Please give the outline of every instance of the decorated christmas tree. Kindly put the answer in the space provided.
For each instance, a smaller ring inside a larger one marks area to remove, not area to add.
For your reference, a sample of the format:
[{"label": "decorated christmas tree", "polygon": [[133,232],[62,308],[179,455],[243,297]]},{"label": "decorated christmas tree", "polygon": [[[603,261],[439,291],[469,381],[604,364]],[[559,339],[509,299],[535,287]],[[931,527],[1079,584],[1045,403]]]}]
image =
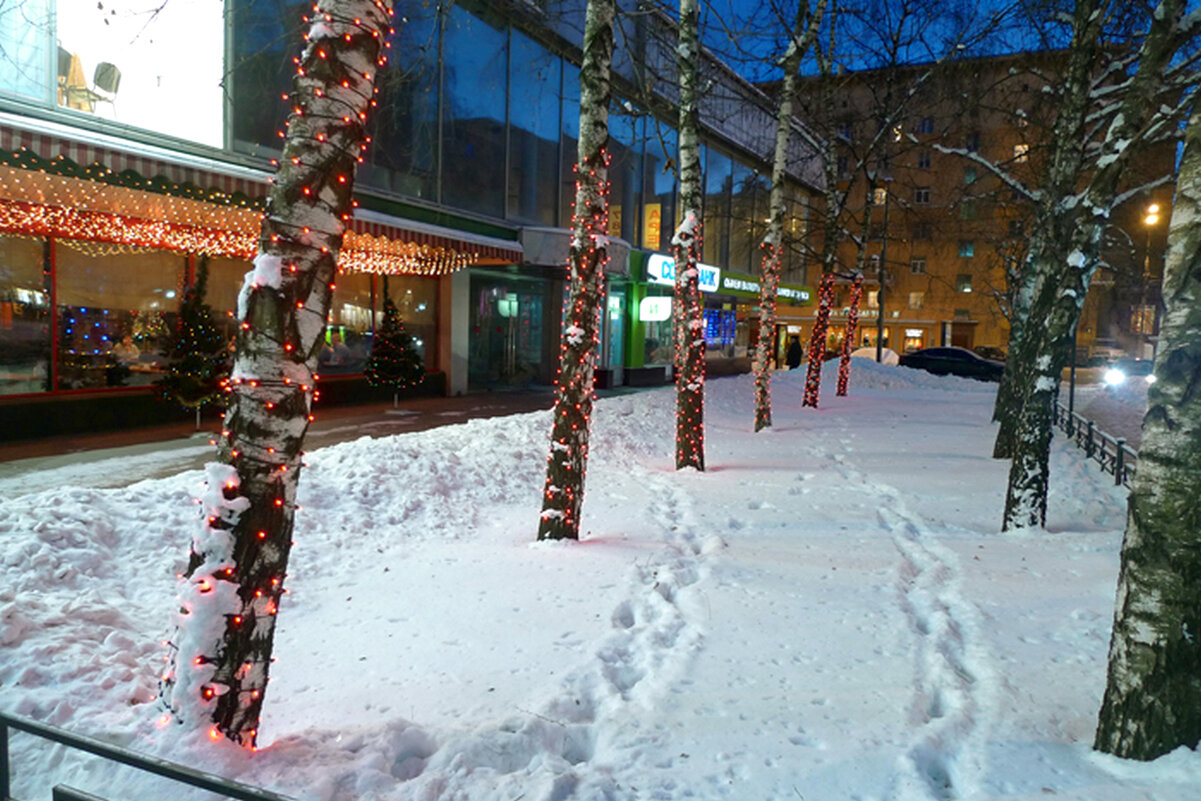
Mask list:
[{"label": "decorated christmas tree", "polygon": [[405,329],[396,306],[389,298],[385,297],[384,306],[384,317],[382,325],[375,333],[372,350],[364,372],[370,384],[376,386],[393,388],[394,404],[400,390],[420,384],[426,378],[423,360],[415,345],[412,337]]},{"label": "decorated christmas tree", "polygon": [[167,352],[170,359],[165,376],[155,383],[164,398],[196,410],[198,429],[201,408],[206,404],[219,402],[223,398],[225,382],[229,375],[228,356],[225,340],[214,323],[211,309],[205,300],[208,271],[207,259],[202,259],[197,269],[195,281],[184,293],[175,330],[170,333],[170,342]]}]

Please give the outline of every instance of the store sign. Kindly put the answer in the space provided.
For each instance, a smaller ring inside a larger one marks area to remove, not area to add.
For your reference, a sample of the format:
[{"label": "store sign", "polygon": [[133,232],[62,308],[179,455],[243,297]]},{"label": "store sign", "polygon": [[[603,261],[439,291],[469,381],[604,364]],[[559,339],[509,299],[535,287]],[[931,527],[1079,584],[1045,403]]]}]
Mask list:
[{"label": "store sign", "polygon": [[789,298],[804,303],[810,301],[810,293],[806,290],[783,286],[780,286],[777,291],[779,296],[785,298]]},{"label": "store sign", "polygon": [[[675,260],[657,253],[649,257],[647,264],[647,281],[653,283],[674,286],[675,282]],[[720,285],[721,272],[719,268],[704,264],[698,264],[698,286],[701,291],[708,292],[717,292]]]},{"label": "store sign", "polygon": [[639,305],[639,319],[644,322],[653,322],[666,320],[671,317],[672,297],[647,297],[642,299]]},{"label": "store sign", "polygon": [[905,329],[905,336],[913,338],[920,338],[924,336],[924,329]]},{"label": "store sign", "polygon": [[727,275],[722,282],[723,289],[756,293],[760,291],[760,286],[758,282],[744,279]]}]

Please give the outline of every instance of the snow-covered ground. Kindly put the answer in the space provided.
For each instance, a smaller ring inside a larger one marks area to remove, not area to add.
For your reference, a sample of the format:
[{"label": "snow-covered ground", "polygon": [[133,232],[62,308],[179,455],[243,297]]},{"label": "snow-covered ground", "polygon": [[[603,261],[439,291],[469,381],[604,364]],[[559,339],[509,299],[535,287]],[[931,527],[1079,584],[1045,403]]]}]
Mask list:
[{"label": "snow-covered ground", "polygon": [[[153,702],[175,588],[196,519],[200,471],[108,489],[46,475],[42,491],[12,490],[0,506],[0,708],[305,799],[509,801],[732,799],[755,801],[931,801],[964,800],[1193,801],[1201,797],[1201,757],[1186,748],[1145,765],[1094,754],[1089,748],[1103,685],[1124,508],[1123,491],[1056,439],[1047,531],[998,533],[1006,465],[990,459],[993,386],[857,361],[850,398],[834,398],[832,372],[820,410],[800,408],[803,372],[779,373],[773,383],[775,427],[754,435],[750,377],[710,380],[707,394],[707,472],[673,470],[674,393],[668,388],[598,402],[580,544],[533,544],[550,422],[547,411],[317,449],[302,477],[300,517],[258,753],[184,734]],[[12,734],[16,798],[41,801],[59,781],[110,797],[186,798],[163,783]],[[112,466],[133,475],[159,469],[151,455]]]}]

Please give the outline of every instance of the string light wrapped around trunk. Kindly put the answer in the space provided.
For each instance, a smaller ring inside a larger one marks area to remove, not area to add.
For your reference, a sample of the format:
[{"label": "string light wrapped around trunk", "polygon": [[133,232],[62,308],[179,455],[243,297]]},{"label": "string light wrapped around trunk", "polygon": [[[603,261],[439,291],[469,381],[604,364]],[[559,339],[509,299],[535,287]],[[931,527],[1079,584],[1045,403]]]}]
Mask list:
[{"label": "string light wrapped around trunk", "polygon": [[856,275],[851,286],[845,334],[842,345],[836,395],[840,397],[847,395],[851,362],[851,353],[855,348],[854,344],[857,334],[859,307],[862,295],[863,281],[862,275]]},{"label": "string light wrapped around trunk", "polygon": [[823,365],[829,325],[829,319],[835,293],[835,276],[831,271],[823,274],[819,289],[819,303],[808,351],[808,362],[805,387],[802,406],[817,408],[820,392],[821,370]]}]

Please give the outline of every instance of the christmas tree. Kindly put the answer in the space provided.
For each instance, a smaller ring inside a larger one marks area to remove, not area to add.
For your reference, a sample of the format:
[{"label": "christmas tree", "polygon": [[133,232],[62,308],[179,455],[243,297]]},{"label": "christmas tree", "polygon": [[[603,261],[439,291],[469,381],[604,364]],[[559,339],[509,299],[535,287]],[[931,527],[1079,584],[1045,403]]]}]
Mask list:
[{"label": "christmas tree", "polygon": [[170,359],[165,376],[155,383],[164,398],[196,410],[198,429],[201,408],[206,404],[218,402],[224,395],[224,385],[229,374],[228,353],[224,339],[214,323],[211,308],[204,300],[208,275],[207,258],[203,258],[198,267],[195,281],[184,293],[175,330],[171,334],[167,352]]},{"label": "christmas tree", "polygon": [[364,372],[371,386],[392,387],[394,394],[394,405],[396,401],[396,395],[400,390],[420,384],[425,379],[425,370],[422,358],[415,346],[413,339],[405,330],[396,305],[385,295],[384,308],[384,318],[381,328],[375,332],[373,347]]}]

